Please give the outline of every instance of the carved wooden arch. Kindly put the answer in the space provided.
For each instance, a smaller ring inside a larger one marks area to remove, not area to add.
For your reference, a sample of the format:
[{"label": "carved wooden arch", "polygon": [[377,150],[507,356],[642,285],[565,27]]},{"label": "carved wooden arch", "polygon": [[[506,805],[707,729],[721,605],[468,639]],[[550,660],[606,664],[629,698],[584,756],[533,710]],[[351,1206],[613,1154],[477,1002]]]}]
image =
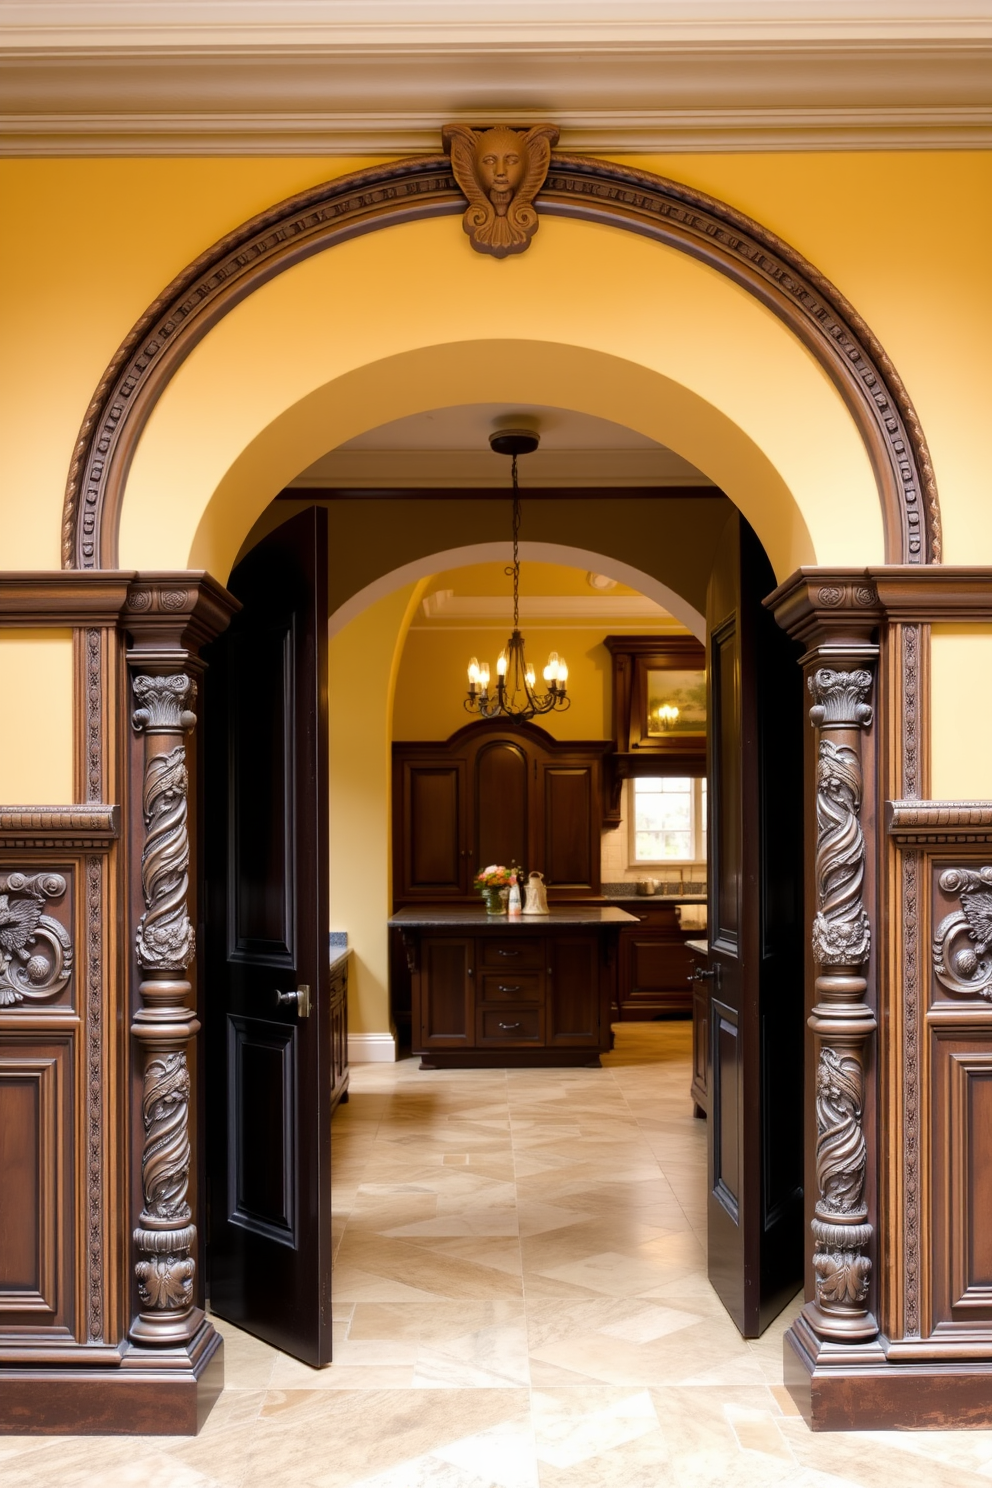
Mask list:
[{"label": "carved wooden arch", "polygon": [[[145,423],[166,385],[198,341],[235,305],[281,271],[340,242],[383,228],[426,218],[462,214],[465,203],[446,156],[414,158],[348,175],[302,192],[256,216],[220,240],[186,268],[140,318],[112,360],[91,400],[74,450],[63,511],[63,566],[82,569],[115,568],[120,511],[129,466]],[[541,213],[594,221],[639,233],[684,251],[729,276],[782,319],[829,374],[852,414],[872,462],[881,500],[887,563],[940,563],[940,509],[929,453],[918,417],[898,374],[870,329],[835,287],[781,239],[731,207],[685,185],[606,161],[554,153],[546,181],[535,203]]]}]

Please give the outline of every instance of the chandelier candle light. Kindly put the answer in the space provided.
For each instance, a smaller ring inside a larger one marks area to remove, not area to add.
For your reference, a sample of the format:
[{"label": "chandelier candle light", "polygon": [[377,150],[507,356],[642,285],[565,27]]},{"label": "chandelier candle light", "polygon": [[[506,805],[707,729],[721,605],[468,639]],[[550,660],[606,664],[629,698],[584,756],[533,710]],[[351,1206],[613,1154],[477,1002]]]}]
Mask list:
[{"label": "chandelier candle light", "polygon": [[542,694],[535,693],[536,675],[534,665],[526,660],[523,639],[519,630],[519,552],[520,503],[517,466],[518,455],[532,453],[539,445],[539,435],[529,430],[505,429],[490,434],[490,445],[494,452],[512,456],[513,512],[513,562],[505,571],[513,580],[513,628],[511,636],[497,659],[495,695],[490,692],[491,673],[489,665],[472,658],[468,668],[468,692],[464,705],[467,711],[478,713],[484,718],[506,717],[510,722],[521,723],[554,710],[563,711],[571,705],[566,688],[569,668],[556,651],[550,654],[543,676],[548,690]]}]

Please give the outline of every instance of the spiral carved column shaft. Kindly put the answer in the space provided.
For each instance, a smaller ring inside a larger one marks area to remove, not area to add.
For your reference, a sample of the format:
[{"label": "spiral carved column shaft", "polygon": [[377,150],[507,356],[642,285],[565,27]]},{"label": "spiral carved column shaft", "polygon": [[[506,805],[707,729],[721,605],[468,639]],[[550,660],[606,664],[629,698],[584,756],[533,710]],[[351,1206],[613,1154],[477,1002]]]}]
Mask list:
[{"label": "spiral carved column shaft", "polygon": [[877,1021],[865,998],[872,936],[864,898],[865,848],[860,818],[863,792],[862,736],[872,720],[870,671],[820,668],[809,679],[811,724],[817,729],[816,799],[817,837],[815,866],[816,906],[812,935],[814,957],[817,964],[816,1003],[809,1021],[817,1040],[816,1093],[816,1175],[818,1195],[812,1222],[816,1300],[805,1308],[806,1318],[819,1337],[840,1342],[865,1342],[879,1331],[869,1306],[871,1262],[867,1253],[872,1237],[866,1190],[867,1151],[863,1126],[866,1069]]},{"label": "spiral carved column shaft", "polygon": [[187,782],[185,736],[194,726],[195,683],[184,673],[166,676],[138,675],[134,681],[133,727],[144,737],[143,801],[144,837],[141,872],[145,909],[136,931],[136,950],[143,977],[139,987],[141,1003],[131,1030],[141,1049],[143,1060],[143,1098],[142,1211],[133,1238],[138,1258],[135,1266],[141,1309],[129,1332],[134,1343],[172,1347],[190,1340],[202,1317],[193,1305],[195,1264],[192,1254],[196,1236],[188,1195],[191,1154],[189,1134],[190,1077],[187,1059],[188,1044],[200,1028],[189,1007],[191,987],[184,974],[194,954],[194,934],[187,910],[189,857]]}]

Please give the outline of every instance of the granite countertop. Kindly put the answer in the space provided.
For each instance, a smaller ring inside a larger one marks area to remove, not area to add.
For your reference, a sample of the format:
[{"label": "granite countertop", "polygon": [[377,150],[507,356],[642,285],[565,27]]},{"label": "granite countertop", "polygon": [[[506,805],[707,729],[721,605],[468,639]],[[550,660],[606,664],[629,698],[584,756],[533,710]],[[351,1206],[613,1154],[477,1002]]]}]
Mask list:
[{"label": "granite countertop", "polygon": [[702,954],[708,954],[708,940],[688,940],[684,943],[688,948]]},{"label": "granite countertop", "polygon": [[707,897],[706,893],[694,894],[651,894],[604,892],[602,897],[613,903],[625,902],[629,900],[635,900],[639,903],[673,903],[677,904],[700,903],[707,903]]},{"label": "granite countertop", "polygon": [[552,907],[548,915],[489,916],[483,908],[426,906],[422,908],[405,908],[395,913],[388,921],[390,928],[433,928],[456,927],[486,928],[503,933],[518,933],[522,930],[541,930],[563,926],[579,926],[590,927],[636,923],[636,917],[616,907],[577,903],[573,905],[559,905]]},{"label": "granite countertop", "polygon": [[329,969],[332,973],[339,968],[347,959],[351,953],[351,949],[346,946],[338,946],[332,944],[329,951]]}]

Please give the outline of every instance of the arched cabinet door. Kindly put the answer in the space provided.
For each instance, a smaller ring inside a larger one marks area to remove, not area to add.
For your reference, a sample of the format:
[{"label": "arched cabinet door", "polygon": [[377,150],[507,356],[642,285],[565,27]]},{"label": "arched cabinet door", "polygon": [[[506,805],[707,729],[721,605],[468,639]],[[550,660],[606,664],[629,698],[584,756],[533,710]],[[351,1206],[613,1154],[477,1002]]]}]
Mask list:
[{"label": "arched cabinet door", "polygon": [[526,753],[520,744],[505,738],[484,742],[475,754],[473,801],[473,860],[470,864],[470,873],[489,864],[515,865],[529,870],[534,850],[530,818],[531,798],[530,766]]}]

